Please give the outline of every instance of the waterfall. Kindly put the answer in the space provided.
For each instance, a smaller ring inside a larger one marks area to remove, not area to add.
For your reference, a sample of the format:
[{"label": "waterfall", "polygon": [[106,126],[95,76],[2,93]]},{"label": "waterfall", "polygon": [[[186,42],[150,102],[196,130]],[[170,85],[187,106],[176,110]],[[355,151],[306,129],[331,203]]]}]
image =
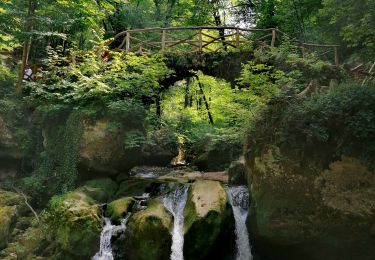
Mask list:
[{"label": "waterfall", "polygon": [[171,255],[170,260],[184,260],[183,254],[184,234],[184,219],[183,214],[187,198],[189,186],[185,185],[176,189],[172,192],[165,196],[163,200],[164,205],[173,216],[174,218],[174,224],[172,234],[172,240]]},{"label": "waterfall", "polygon": [[114,260],[114,258],[111,246],[111,240],[112,236],[120,232],[124,232],[126,229],[126,225],[129,218],[131,214],[129,212],[123,220],[122,218],[121,224],[117,226],[116,225],[112,225],[110,219],[108,218],[104,218],[105,224],[101,233],[100,240],[100,248],[99,252],[96,253],[94,257],[92,257],[92,260]]},{"label": "waterfall", "polygon": [[233,211],[235,220],[236,245],[237,252],[236,256],[236,260],[248,260],[252,259],[251,251],[248,232],[246,224],[246,221],[248,214],[249,194],[246,186],[236,186],[232,187],[228,187],[227,191]]}]

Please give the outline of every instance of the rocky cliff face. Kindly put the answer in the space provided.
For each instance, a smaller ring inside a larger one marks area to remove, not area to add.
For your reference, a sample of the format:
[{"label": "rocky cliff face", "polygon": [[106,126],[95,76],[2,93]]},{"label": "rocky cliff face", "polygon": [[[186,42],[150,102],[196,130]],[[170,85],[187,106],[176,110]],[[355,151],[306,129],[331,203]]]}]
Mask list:
[{"label": "rocky cliff face", "polygon": [[316,158],[289,157],[290,153],[284,148],[274,147],[255,153],[254,143],[249,141],[246,158],[249,186],[252,198],[249,222],[256,245],[263,254],[279,259],[373,259],[375,252],[374,244],[375,240],[375,172],[367,167],[356,158],[346,157],[332,161],[325,167],[321,160]]}]

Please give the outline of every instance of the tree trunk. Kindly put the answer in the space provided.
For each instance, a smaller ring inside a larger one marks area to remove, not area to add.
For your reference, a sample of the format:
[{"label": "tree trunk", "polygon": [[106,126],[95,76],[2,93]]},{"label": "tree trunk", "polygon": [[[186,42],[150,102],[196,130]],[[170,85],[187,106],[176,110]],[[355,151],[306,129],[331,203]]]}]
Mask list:
[{"label": "tree trunk", "polygon": [[[22,58],[19,70],[18,76],[18,80],[16,86],[16,94],[21,96],[22,92],[22,85],[24,73],[24,71],[28,62],[29,55],[31,46],[32,37],[30,36],[25,39],[23,46]],[[35,0],[29,0],[28,3],[28,16],[25,25],[25,33],[29,33],[32,31],[33,27],[33,23],[32,19],[31,19],[35,12],[36,6],[36,2],[33,1]]]},{"label": "tree trunk", "polygon": [[208,116],[210,124],[213,125],[214,123],[212,115],[210,109],[209,105],[204,92],[203,88],[203,84],[200,82],[198,77],[196,77],[197,79],[200,90],[201,93],[203,97],[203,101],[204,101]]}]

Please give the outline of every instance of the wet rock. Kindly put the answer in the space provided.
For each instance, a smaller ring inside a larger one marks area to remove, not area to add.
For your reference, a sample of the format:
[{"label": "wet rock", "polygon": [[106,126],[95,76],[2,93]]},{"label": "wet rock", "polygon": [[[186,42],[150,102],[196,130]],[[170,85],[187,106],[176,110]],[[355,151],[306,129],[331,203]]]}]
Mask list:
[{"label": "wet rock", "polygon": [[160,260],[169,259],[171,251],[171,236],[170,232],[172,227],[172,217],[160,200],[153,200],[149,202],[147,209],[138,212],[131,216],[125,235],[126,240],[123,246],[124,249],[125,259],[136,260]]},{"label": "wet rock", "polygon": [[116,223],[119,224],[121,220],[129,211],[134,203],[134,199],[130,197],[124,197],[113,201],[107,205],[107,208],[105,214],[107,216],[111,219],[111,221]]},{"label": "wet rock", "polygon": [[234,231],[231,228],[232,218],[230,205],[229,205],[226,192],[219,182],[213,181],[206,181],[198,180],[191,185],[188,196],[184,212],[184,224],[185,232],[184,253],[185,259],[205,259],[214,253],[223,249],[217,246],[224,234],[222,233]]}]

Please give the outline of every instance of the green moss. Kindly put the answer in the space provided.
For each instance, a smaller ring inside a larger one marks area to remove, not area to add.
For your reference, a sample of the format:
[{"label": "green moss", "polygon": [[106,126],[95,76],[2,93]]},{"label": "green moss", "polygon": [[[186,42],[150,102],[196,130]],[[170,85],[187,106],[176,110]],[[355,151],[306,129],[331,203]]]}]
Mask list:
[{"label": "green moss", "polygon": [[110,217],[111,221],[118,222],[127,214],[131,207],[134,203],[134,199],[130,197],[125,197],[117,200],[113,201],[107,205],[106,216]]}]

